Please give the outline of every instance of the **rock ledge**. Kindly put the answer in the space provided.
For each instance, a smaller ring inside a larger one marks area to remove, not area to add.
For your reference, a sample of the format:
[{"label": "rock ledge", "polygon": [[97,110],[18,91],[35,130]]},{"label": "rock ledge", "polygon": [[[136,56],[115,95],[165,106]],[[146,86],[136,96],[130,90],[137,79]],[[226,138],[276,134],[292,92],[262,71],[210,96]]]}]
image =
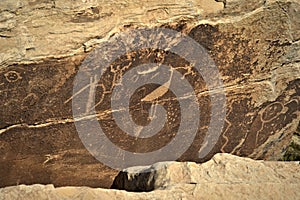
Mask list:
[{"label": "rock ledge", "polygon": [[151,166],[129,168],[119,173],[114,182],[113,188],[124,189],[134,191],[154,191],[148,192],[128,192],[123,190],[80,187],[66,187],[56,188],[52,185],[35,185],[29,186],[23,185],[8,187],[0,189],[0,199],[100,199],[178,199],[276,199],[299,199],[300,197],[298,190],[300,186],[300,166],[298,162],[287,162],[257,161],[247,158],[243,158],[227,154],[217,154],[209,161],[202,164],[198,164],[191,162],[165,162],[157,163]]}]

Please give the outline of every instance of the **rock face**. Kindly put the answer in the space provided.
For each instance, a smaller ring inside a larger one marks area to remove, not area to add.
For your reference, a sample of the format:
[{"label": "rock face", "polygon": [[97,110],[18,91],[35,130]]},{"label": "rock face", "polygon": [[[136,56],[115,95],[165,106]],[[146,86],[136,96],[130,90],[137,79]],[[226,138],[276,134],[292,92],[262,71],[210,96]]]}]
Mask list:
[{"label": "rock face", "polygon": [[[133,168],[124,170],[115,180],[115,187],[117,188],[130,190],[135,192],[128,192],[120,190],[110,189],[93,189],[86,187],[66,187],[56,188],[52,185],[36,185],[28,186],[22,185],[9,187],[0,189],[0,199],[69,199],[155,199],[253,199],[299,199],[300,195],[298,191],[300,184],[300,165],[296,162],[285,162],[255,161],[248,158],[242,158],[227,154],[217,154],[208,162],[201,164],[197,164],[193,162],[164,162],[155,164],[151,166]],[[136,192],[137,191],[154,190],[150,192]],[[148,174],[142,173],[148,170]]]},{"label": "rock face", "polygon": [[[95,47],[124,31],[137,29],[143,27],[162,27],[182,32],[203,46],[214,61],[220,73],[226,96],[226,114],[224,127],[213,148],[205,157],[199,159],[199,151],[205,146],[204,141],[208,131],[211,119],[219,117],[210,114],[212,106],[210,92],[218,94],[219,89],[209,90],[203,76],[193,69],[192,65],[181,57],[171,53],[166,49],[139,49],[125,54],[114,61],[94,87],[86,85],[81,88],[95,89],[95,113],[79,119],[83,121],[93,117],[98,120],[107,137],[111,141],[122,149],[129,152],[146,153],[160,149],[174,139],[179,128],[181,115],[179,105],[173,93],[166,87],[155,101],[143,102],[143,98],[160,88],[158,84],[149,84],[136,89],[130,100],[130,114],[136,124],[144,126],[150,123],[151,105],[157,103],[165,108],[168,115],[166,124],[155,136],[148,138],[134,137],[125,133],[115,122],[113,118],[114,111],[110,108],[112,92],[121,76],[129,70],[146,63],[153,63],[170,66],[181,74],[193,88],[197,98],[201,118],[195,138],[190,146],[177,160],[202,162],[209,159],[219,151],[256,159],[275,160],[281,158],[299,124],[300,114],[300,86],[299,45],[300,31],[299,2],[295,0],[276,1],[238,0],[229,0],[221,2],[211,0],[183,1],[159,1],[155,0],[146,2],[134,1],[73,1],[69,0],[15,1],[4,0],[0,2],[0,104],[0,187],[20,184],[51,183],[57,186],[73,185],[72,186],[110,187],[114,177],[118,172],[101,163],[92,156],[82,143],[78,135],[72,114],[73,84],[77,73]],[[192,47],[186,47],[185,52],[193,51]],[[185,138],[191,139],[188,129]],[[92,128],[87,134],[95,132]],[[107,157],[113,156],[103,153]]]}]

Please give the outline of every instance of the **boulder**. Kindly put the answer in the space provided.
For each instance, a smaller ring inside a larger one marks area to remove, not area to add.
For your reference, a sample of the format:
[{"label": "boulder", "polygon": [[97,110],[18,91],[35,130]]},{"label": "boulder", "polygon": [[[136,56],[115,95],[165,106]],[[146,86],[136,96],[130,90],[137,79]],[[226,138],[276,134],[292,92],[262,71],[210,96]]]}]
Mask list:
[{"label": "boulder", "polygon": [[[255,161],[248,158],[242,158],[227,154],[217,154],[209,161],[203,164],[199,164],[192,162],[167,162],[157,163],[151,166],[137,167],[125,170],[115,180],[115,187],[129,190],[133,192],[129,192],[122,190],[81,187],[60,187],[56,188],[52,185],[25,185],[13,186],[0,189],[0,199],[10,200],[11,199],[20,199],[24,200],[35,199],[87,199],[101,199],[105,200],[116,199],[128,199],[132,200],[153,199],[239,199],[299,199],[300,173],[300,165],[296,162],[285,162]],[[136,192],[148,190],[150,192]],[[145,171],[150,174],[145,176]]]},{"label": "boulder", "polygon": [[285,185],[292,184],[299,184],[300,176],[300,169],[299,162],[280,162],[255,161],[249,158],[242,158],[228,154],[217,154],[210,160],[202,164],[198,164],[193,162],[163,162],[148,166],[139,166],[126,169],[120,172],[116,177],[112,186],[113,189],[120,189],[130,191],[151,191],[161,188],[165,188],[172,185],[189,184],[193,184],[201,186],[210,184],[231,185],[255,185],[264,188],[264,185],[276,185],[280,184]]}]

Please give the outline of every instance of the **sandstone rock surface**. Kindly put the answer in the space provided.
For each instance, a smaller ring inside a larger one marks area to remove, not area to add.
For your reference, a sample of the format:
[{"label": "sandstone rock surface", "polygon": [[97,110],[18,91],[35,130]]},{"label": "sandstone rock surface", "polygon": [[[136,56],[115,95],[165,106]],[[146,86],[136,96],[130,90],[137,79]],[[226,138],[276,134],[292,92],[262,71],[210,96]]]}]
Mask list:
[{"label": "sandstone rock surface", "polygon": [[124,170],[118,174],[114,181],[113,188],[131,191],[150,191],[156,189],[163,188],[171,185],[182,184],[199,184],[199,186],[213,183],[220,184],[230,184],[255,185],[264,188],[264,185],[286,185],[290,184],[295,186],[300,184],[300,162],[289,162],[255,161],[249,158],[242,158],[227,154],[217,154],[210,160],[202,164],[198,164],[193,162],[165,162],[157,163],[151,166],[141,166],[129,168]]},{"label": "sandstone rock surface", "polygon": [[[110,189],[94,189],[86,187],[66,187],[56,188],[52,185],[34,185],[30,186],[22,185],[9,187],[0,189],[0,199],[10,200],[11,199],[29,199],[87,199],[109,199],[176,199],[299,199],[300,175],[300,166],[298,162],[281,162],[257,161],[247,158],[242,158],[227,154],[217,154],[209,161],[202,164],[198,164],[191,162],[177,162],[159,163],[146,167],[138,167],[138,170],[126,169],[124,174],[116,179],[116,187],[133,191],[143,191],[148,190],[151,192],[127,192],[123,190]],[[147,171],[150,169],[149,175],[140,172]]]},{"label": "sandstone rock surface", "polygon": [[[118,172],[101,163],[92,156],[82,143],[75,126],[72,111],[73,83],[82,63],[98,45],[121,32],[146,27],[164,27],[184,33],[204,47],[215,62],[223,82],[226,96],[226,116],[223,130],[214,147],[204,159],[199,157],[211,118],[211,99],[206,83],[187,61],[167,51],[151,49],[144,49],[134,52],[129,52],[114,62],[96,87],[95,114],[87,117],[96,117],[110,141],[126,151],[142,153],[158,150],[173,139],[180,124],[180,114],[177,102],[172,91],[167,91],[156,101],[168,111],[167,123],[159,133],[152,138],[139,138],[130,136],[118,127],[112,116],[114,111],[110,108],[112,92],[121,76],[128,70],[148,62],[169,65],[184,76],[194,88],[199,105],[201,119],[194,141],[187,150],[178,160],[201,162],[206,161],[219,151],[256,159],[275,160],[281,158],[298,126],[300,117],[300,42],[300,19],[299,15],[300,5],[299,0],[229,0],[217,2],[213,0],[175,1],[126,1],[120,0],[114,1],[32,0],[2,0],[0,6],[0,187],[21,184],[53,184],[57,186],[73,186],[110,187],[114,177]],[[159,85],[147,85],[138,89],[131,98],[130,110],[132,118],[138,125],[144,126],[149,123],[150,107],[155,102],[141,102],[144,97],[157,89]],[[93,88],[86,84],[83,88]],[[219,89],[211,91],[217,94]],[[88,134],[95,130],[87,130]],[[187,48],[186,52],[194,50]]]}]

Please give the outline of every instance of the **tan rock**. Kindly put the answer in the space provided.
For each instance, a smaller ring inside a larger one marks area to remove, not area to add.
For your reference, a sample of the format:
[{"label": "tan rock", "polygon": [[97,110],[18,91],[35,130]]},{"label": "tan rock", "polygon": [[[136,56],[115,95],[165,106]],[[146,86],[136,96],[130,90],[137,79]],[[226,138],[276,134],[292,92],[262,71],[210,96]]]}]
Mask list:
[{"label": "tan rock", "polygon": [[182,163],[178,162],[163,162],[155,164],[151,166],[139,167],[134,167],[126,169],[118,174],[114,181],[113,188],[129,190],[130,191],[148,191],[165,187],[176,184],[199,184],[199,185],[215,183],[218,184],[238,184],[242,183],[246,185],[261,185],[261,187],[265,184],[275,185],[282,184],[300,184],[300,166],[298,162],[278,162],[254,161],[249,158],[241,158],[227,154],[216,154],[211,160],[202,164],[198,164],[191,162],[186,162]]},{"label": "tan rock", "polygon": [[[146,167],[139,167],[135,175],[132,168],[126,170],[128,177],[124,176],[116,178],[121,178],[124,184],[118,186],[132,190],[143,190],[151,188],[156,190],[149,192],[127,192],[122,190],[108,189],[94,189],[86,187],[66,187],[56,188],[52,185],[37,185],[27,186],[23,185],[8,187],[0,189],[0,199],[10,200],[23,199],[21,200],[42,199],[49,199],[53,200],[66,199],[99,199],[103,200],[118,199],[130,199],[134,200],[143,199],[267,199],[296,199],[300,198],[298,190],[300,183],[300,165],[296,162],[278,162],[256,161],[246,158],[242,158],[226,154],[217,154],[213,159],[203,164],[171,162],[165,163],[159,163]],[[141,172],[149,169],[153,170],[148,178]],[[140,188],[142,185],[149,188]],[[133,175],[137,178],[130,179]]]}]

